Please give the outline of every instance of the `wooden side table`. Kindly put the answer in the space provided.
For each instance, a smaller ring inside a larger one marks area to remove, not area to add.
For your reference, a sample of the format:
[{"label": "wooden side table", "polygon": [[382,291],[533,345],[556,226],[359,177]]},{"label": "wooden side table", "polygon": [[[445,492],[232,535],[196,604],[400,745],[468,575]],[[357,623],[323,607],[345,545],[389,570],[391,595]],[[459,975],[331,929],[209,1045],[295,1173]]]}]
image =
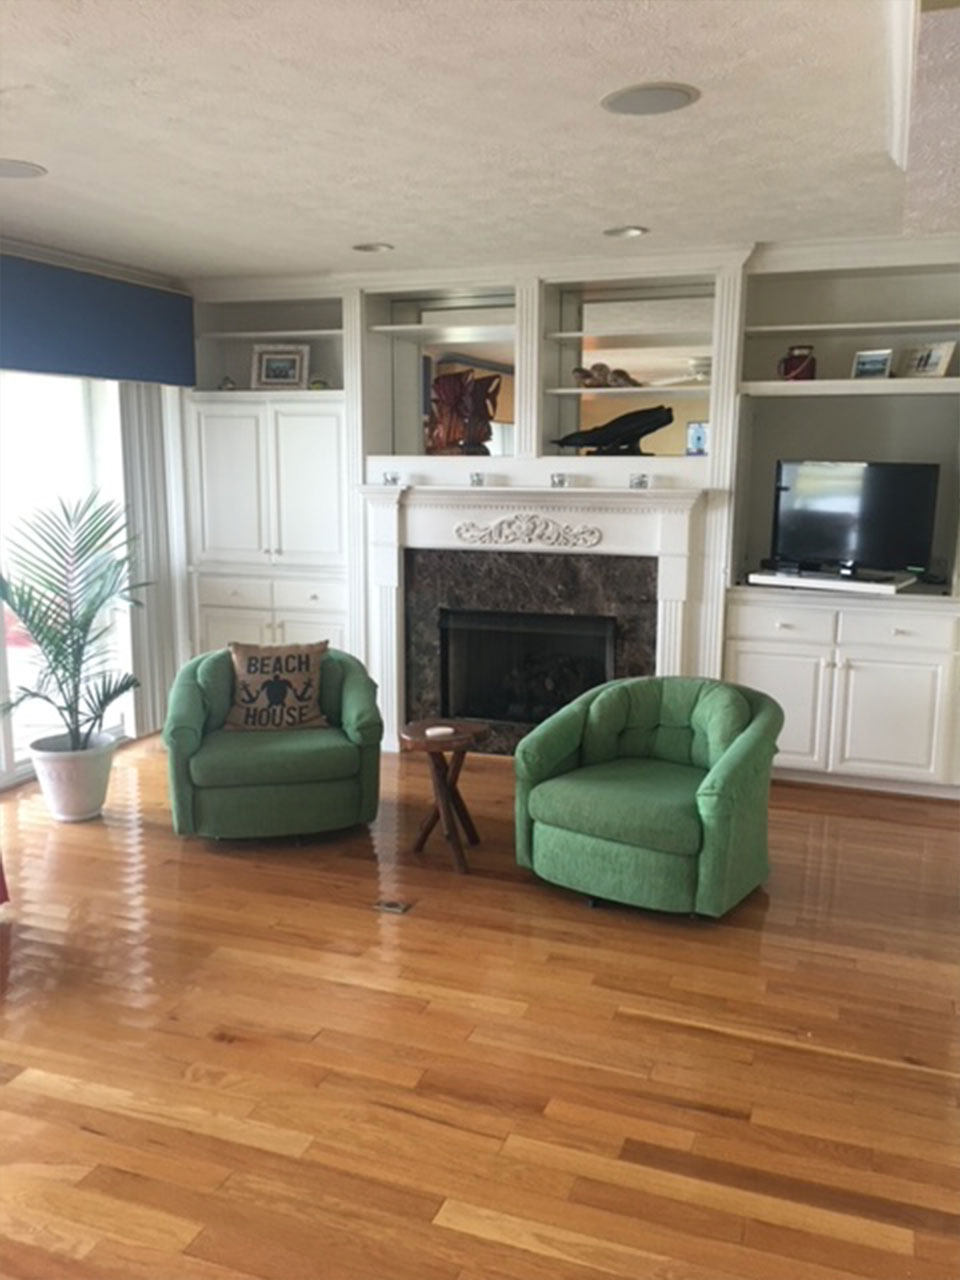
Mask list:
[{"label": "wooden side table", "polygon": [[[421,825],[413,849],[419,853],[438,822],[442,823],[444,835],[450,845],[457,871],[464,874],[469,871],[458,827],[458,822],[469,844],[475,845],[480,841],[475,827],[458,788],[458,780],[467,751],[489,730],[487,724],[465,721],[431,719],[408,723],[400,732],[399,737],[402,749],[427,753],[434,793],[434,806]],[[429,736],[425,730],[439,726],[448,726],[454,732],[441,736]]]}]

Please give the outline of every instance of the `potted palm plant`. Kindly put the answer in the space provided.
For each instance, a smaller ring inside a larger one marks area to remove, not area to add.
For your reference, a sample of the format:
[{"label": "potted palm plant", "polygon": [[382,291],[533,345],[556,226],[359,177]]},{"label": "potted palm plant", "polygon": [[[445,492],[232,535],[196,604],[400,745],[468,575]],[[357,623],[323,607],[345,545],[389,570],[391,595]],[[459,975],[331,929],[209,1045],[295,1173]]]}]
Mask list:
[{"label": "potted palm plant", "polygon": [[41,788],[51,814],[60,821],[79,821],[99,816],[105,798],[115,741],[101,729],[109,705],[140,684],[134,675],[112,669],[109,637],[111,609],[124,603],[139,604],[133,593],[146,584],[133,582],[132,544],[122,507],[93,493],[84,499],[39,511],[19,524],[7,546],[9,573],[0,573],[0,598],[31,638],[37,650],[37,670],[32,687],[19,686],[0,710],[8,714],[30,698],[52,705],[62,720],[66,732],[36,740],[29,748]]}]

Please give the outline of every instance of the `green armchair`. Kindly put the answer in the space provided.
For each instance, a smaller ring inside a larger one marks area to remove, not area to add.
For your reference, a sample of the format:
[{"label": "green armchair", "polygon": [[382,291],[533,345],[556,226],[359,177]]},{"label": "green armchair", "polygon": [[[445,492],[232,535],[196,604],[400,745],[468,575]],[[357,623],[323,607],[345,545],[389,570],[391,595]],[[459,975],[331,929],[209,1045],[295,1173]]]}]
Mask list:
[{"label": "green armchair", "polygon": [[358,660],[339,650],[328,650],[321,667],[320,704],[330,727],[252,732],[223,729],[233,698],[233,669],[229,650],[219,650],[192,658],[179,672],[172,687],[163,737],[168,751],[169,786],[174,828],[178,834],[225,838],[262,837],[320,832],[372,821],[379,803],[379,757],[383,727],[376,701],[376,686]]},{"label": "green armchair", "polygon": [[518,862],[546,880],[597,897],[659,910],[722,916],[765,880],[768,873],[767,816],[770,769],[784,713],[772,698],[747,688],[695,677],[621,679],[588,691],[538,726],[521,741],[516,750],[516,853]]}]

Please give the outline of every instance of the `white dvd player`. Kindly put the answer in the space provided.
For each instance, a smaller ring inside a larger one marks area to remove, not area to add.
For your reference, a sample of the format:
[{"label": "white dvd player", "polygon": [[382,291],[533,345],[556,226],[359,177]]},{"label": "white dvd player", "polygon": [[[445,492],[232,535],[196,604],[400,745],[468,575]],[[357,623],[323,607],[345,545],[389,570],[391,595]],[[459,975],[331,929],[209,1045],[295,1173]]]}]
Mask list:
[{"label": "white dvd player", "polygon": [[768,570],[748,573],[747,582],[752,585],[864,593],[871,594],[892,595],[917,581],[917,575],[903,572],[873,575],[862,573],[855,576],[842,576],[836,573],[816,572],[792,572]]}]

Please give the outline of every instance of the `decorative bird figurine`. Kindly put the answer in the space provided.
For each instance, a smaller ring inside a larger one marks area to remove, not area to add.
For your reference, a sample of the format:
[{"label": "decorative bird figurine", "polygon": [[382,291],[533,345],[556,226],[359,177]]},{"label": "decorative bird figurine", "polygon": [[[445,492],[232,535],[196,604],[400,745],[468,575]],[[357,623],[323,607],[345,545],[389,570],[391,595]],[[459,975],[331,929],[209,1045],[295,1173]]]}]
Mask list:
[{"label": "decorative bird figurine", "polygon": [[583,366],[573,367],[572,374],[575,385],[582,388],[594,388],[640,386],[644,385],[623,369],[610,369],[605,363],[597,362],[588,368]]},{"label": "decorative bird figurine", "polygon": [[673,422],[673,410],[665,406],[657,406],[648,409],[633,411],[618,416],[602,426],[573,432],[553,442],[563,447],[592,449],[598,454],[644,454],[639,440]]}]

